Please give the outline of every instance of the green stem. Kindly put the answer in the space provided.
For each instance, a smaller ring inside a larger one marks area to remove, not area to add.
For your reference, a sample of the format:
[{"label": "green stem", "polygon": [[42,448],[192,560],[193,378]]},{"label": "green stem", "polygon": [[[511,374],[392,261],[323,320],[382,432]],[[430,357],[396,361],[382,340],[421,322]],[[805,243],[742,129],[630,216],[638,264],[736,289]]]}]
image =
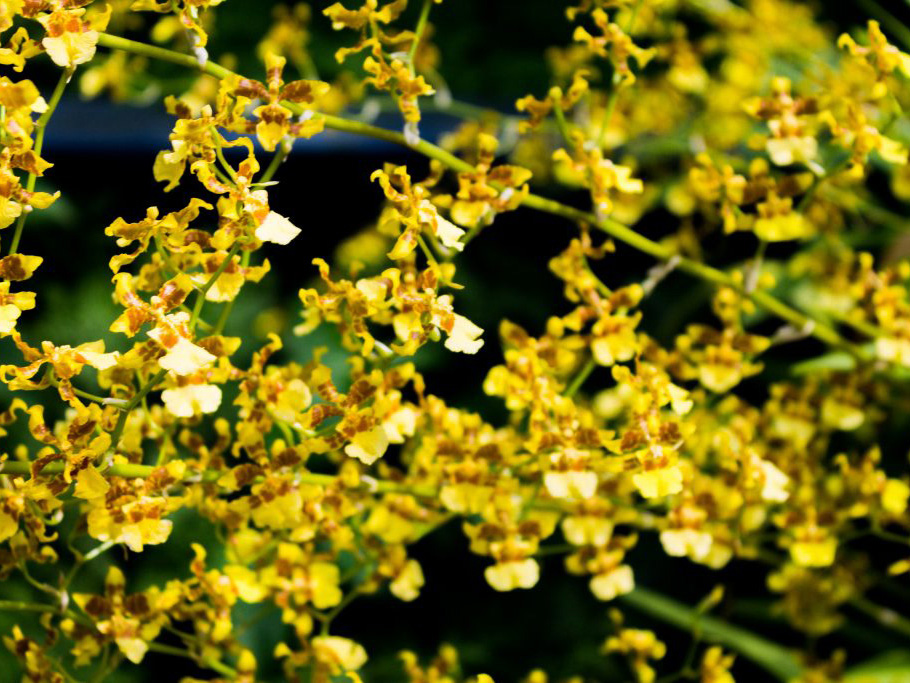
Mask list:
[{"label": "green stem", "polygon": [[[37,157],[41,156],[46,128],[49,121],[60,101],[66,86],[73,74],[75,66],[63,70],[44,113],[40,116],[36,124],[36,130],[33,150]],[[10,247],[10,254],[17,253],[26,220],[30,212],[24,207],[16,223]],[[35,189],[37,175],[29,172],[26,187],[27,194],[31,194]]]},{"label": "green stem", "polygon": [[22,611],[41,612],[54,613],[58,612],[58,607],[47,604],[35,603],[20,601],[0,600],[0,612],[7,611]]},{"label": "green stem", "polygon": [[[101,396],[84,391],[70,384],[70,389],[75,395],[103,405],[114,405],[116,406],[125,405],[126,402],[119,399]],[[45,375],[52,386],[59,387],[59,380],[51,368]]]},{"label": "green stem", "polygon": [[218,267],[212,274],[209,279],[197,292],[197,296],[190,320],[188,324],[190,330],[195,330],[207,293],[214,285],[217,280],[230,264],[234,256],[241,247],[240,241],[236,240],[227,254]]},{"label": "green stem", "polygon": [[[439,495],[437,488],[432,486],[411,485],[393,481],[371,479],[363,484],[379,493],[406,493],[423,498],[435,498]],[[116,463],[104,470],[106,475],[128,478],[147,478],[158,468],[154,466],[129,463]],[[296,475],[300,483],[324,486],[335,484],[338,480],[335,475],[304,472]],[[0,474],[29,475],[32,462],[6,461],[0,465]],[[201,472],[189,472],[184,481],[201,480],[207,482],[214,482],[227,472],[226,471],[209,469]],[[40,475],[54,475],[62,473],[66,464],[57,460],[48,464],[41,469]],[[258,477],[254,482],[261,481]]]},{"label": "green stem", "polygon": [[574,397],[578,391],[596,367],[596,361],[592,356],[573,378],[563,394],[569,398]]},{"label": "green stem", "polygon": [[796,206],[796,212],[804,212],[815,196],[824,182],[833,177],[849,165],[851,161],[851,157],[847,156],[832,167],[823,174],[815,176],[812,183]]},{"label": "green stem", "polygon": [[195,70],[201,70],[217,78],[222,79],[234,74],[230,70],[210,60],[201,65],[195,56],[187,55],[163,48],[105,33],[100,33],[97,45],[111,49],[117,49],[180,65]]},{"label": "green stem", "polygon": [[714,284],[730,287],[753,300],[757,305],[801,329],[805,329],[813,336],[826,343],[846,350],[861,359],[864,355],[862,350],[848,343],[833,328],[798,311],[764,291],[745,292],[742,283],[721,270],[686,257],[678,256],[674,250],[647,238],[628,227],[610,218],[599,220],[592,214],[561,204],[555,201],[531,194],[526,198],[524,205],[578,222],[591,224],[618,240],[627,244],[662,261],[667,261],[677,256],[677,269]]},{"label": "green stem", "polygon": [[872,339],[888,336],[886,332],[873,324],[862,320],[858,320],[851,316],[836,310],[826,310],[825,313],[830,317],[845,325],[849,326]]},{"label": "green stem", "polygon": [[417,240],[418,244],[426,259],[429,265],[433,268],[435,272],[439,273],[439,265],[434,255],[430,249],[422,235],[418,235]]},{"label": "green stem", "polygon": [[598,137],[598,147],[602,148],[604,144],[604,140],[618,100],[618,96],[619,92],[617,88],[617,81],[614,79],[605,109],[604,115],[602,119],[600,130]]},{"label": "green stem", "polygon": [[[200,317],[196,320],[196,325],[209,334],[212,334],[212,330],[214,330],[214,326]],[[193,310],[188,307],[182,304],[177,308],[191,315]]]},{"label": "green stem", "polygon": [[[619,91],[617,86],[621,80],[614,71],[612,87],[604,113],[598,138],[598,147],[603,148],[604,139],[614,112],[618,99]],[[625,34],[631,34],[636,19],[639,11],[642,4],[642,0],[638,0],[635,5],[632,11],[629,22],[625,30]]]},{"label": "green stem", "polygon": [[424,0],[420,15],[414,33],[414,38],[408,54],[408,66],[410,74],[413,77],[415,73],[414,60],[422,35],[425,29],[433,0]]},{"label": "green stem", "polygon": [[229,678],[236,678],[238,674],[236,670],[228,666],[217,660],[211,659],[199,659],[187,650],[176,647],[153,642],[147,644],[149,651],[187,658],[196,661],[205,667],[213,670],[220,674]]},{"label": "green stem", "polygon": [[63,583],[63,590],[66,590],[72,583],[75,577],[83,566],[116,545],[114,541],[106,541],[83,555],[78,555],[72,567],[66,576]]},{"label": "green stem", "polygon": [[559,131],[565,142],[569,145],[573,144],[565,114],[560,104],[562,96],[562,91],[555,87],[550,90],[550,96],[553,101],[553,109]]},{"label": "green stem", "polygon": [[144,385],[137,392],[122,409],[114,429],[111,435],[111,441],[110,450],[115,449],[124,430],[126,421],[131,411],[139,404],[158,382],[162,380],[166,374],[167,370],[161,369]]},{"label": "green stem", "polygon": [[359,587],[355,587],[346,595],[342,599],[331,611],[324,615],[318,614],[314,615],[322,621],[320,635],[327,636],[332,622],[338,615],[341,611],[362,594],[359,589]]},{"label": "green stem", "polygon": [[910,621],[892,609],[880,606],[873,603],[867,599],[862,597],[855,597],[850,600],[849,604],[874,620],[881,625],[901,634],[906,637],[910,638]]},{"label": "green stem", "polygon": [[788,681],[800,675],[801,667],[798,661],[788,650],[749,631],[716,618],[705,615],[696,610],[650,590],[639,587],[619,599],[634,608],[651,616],[689,632],[697,625],[704,639],[713,641],[741,654],[776,676],[781,680]]},{"label": "green stem", "polygon": [[[858,358],[865,358],[865,353],[842,338],[833,328],[802,313],[763,291],[744,292],[741,283],[722,271],[686,257],[679,257],[673,249],[644,237],[630,228],[610,218],[600,220],[591,213],[582,211],[534,194],[529,194],[523,202],[524,206],[595,226],[619,241],[665,262],[676,256],[678,260],[678,268],[684,272],[717,285],[728,286],[747,296],[760,307],[806,331],[823,342],[846,350]],[[404,146],[428,157],[439,161],[456,172],[472,172],[476,170],[471,164],[423,139],[410,146],[402,133],[328,114],[321,114],[328,129],[362,135]],[[210,60],[201,66],[194,57],[101,32],[98,44],[105,47],[124,50],[149,57],[167,61],[205,72],[218,78],[224,78],[234,73]],[[303,110],[299,105],[283,101],[282,106],[299,115]]]},{"label": "green stem", "polygon": [[[224,330],[239,292],[236,296],[225,304],[216,323],[211,330],[212,336],[220,335]],[[245,268],[249,265],[251,252],[245,250],[241,256],[241,267]]]},{"label": "green stem", "polygon": [[223,168],[230,178],[232,182],[236,182],[236,173],[229,163],[227,161],[223,153],[222,147],[218,140],[217,135],[215,138],[216,142],[215,146],[217,158],[221,164]]},{"label": "green stem", "polygon": [[[463,119],[494,119],[501,122],[507,122],[516,124],[524,119],[520,115],[508,114],[493,108],[478,105],[460,100],[453,100],[443,106],[431,99],[430,99],[421,103],[421,111],[440,113]],[[399,108],[391,96],[374,95],[368,99],[378,104],[380,113],[398,112]],[[547,121],[542,121],[541,125],[545,130],[552,125]]]},{"label": "green stem", "polygon": [[263,173],[261,177],[256,182],[260,184],[266,183],[271,181],[280,166],[292,150],[294,140],[291,137],[287,142],[283,141],[279,144],[278,148],[273,155],[269,165]]}]

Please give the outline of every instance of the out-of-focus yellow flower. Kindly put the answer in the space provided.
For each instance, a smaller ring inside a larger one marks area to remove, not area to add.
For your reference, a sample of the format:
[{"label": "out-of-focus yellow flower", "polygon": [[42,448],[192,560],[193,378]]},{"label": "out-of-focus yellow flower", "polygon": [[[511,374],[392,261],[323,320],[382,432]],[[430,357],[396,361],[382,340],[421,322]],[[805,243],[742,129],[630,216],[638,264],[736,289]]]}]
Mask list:
[{"label": "out-of-focus yellow flower", "polygon": [[712,646],[707,649],[703,655],[700,667],[701,683],[735,683],[735,680],[729,670],[732,666],[735,659],[735,655],[725,655],[722,649],[718,646]]},{"label": "out-of-focus yellow flower", "polygon": [[643,181],[632,177],[632,169],[604,158],[600,148],[585,145],[584,137],[578,130],[573,134],[574,150],[572,156],[564,149],[558,149],[553,155],[553,160],[557,167],[557,171],[568,181],[582,185],[590,190],[595,210],[599,216],[609,216],[614,207],[614,197],[615,193],[640,194],[644,191]]},{"label": "out-of-focus yellow flower", "polygon": [[603,601],[610,601],[617,597],[631,592],[635,587],[634,575],[631,567],[627,565],[619,565],[612,569],[593,575],[589,583],[589,588],[596,598]]},{"label": "out-of-focus yellow flower", "polygon": [[193,44],[197,59],[203,66],[208,58],[204,48],[207,43],[208,36],[201,23],[200,11],[222,4],[223,0],[134,0],[129,8],[133,11],[152,11],[160,13],[174,13],[178,16],[171,18],[176,27],[187,29],[192,32]]},{"label": "out-of-focus yellow flower", "polygon": [[676,466],[671,466],[648,470],[633,475],[633,480],[641,495],[646,498],[659,498],[678,493],[682,490],[683,477],[680,468]]},{"label": "out-of-focus yellow flower", "polygon": [[528,589],[536,585],[539,579],[539,565],[532,557],[501,562],[485,568],[484,575],[489,585],[498,591],[509,591],[519,588]]},{"label": "out-of-focus yellow flower", "polygon": [[908,507],[908,499],[910,499],[910,487],[906,482],[896,479],[888,479],[885,484],[881,495],[882,507],[891,514],[896,516],[903,515],[906,511]]},{"label": "out-of-focus yellow flower", "polygon": [[664,643],[658,640],[654,633],[650,631],[638,629],[622,628],[617,635],[609,637],[604,646],[605,652],[614,652],[624,654],[630,658],[632,667],[641,683],[653,683],[655,676],[655,670],[649,665],[648,660],[660,660],[666,655],[666,647]]},{"label": "out-of-focus yellow flower", "polygon": [[868,47],[857,44],[849,34],[844,33],[838,39],[837,43],[838,47],[847,49],[851,55],[872,71],[875,77],[872,93],[872,98],[879,99],[889,92],[884,79],[895,71],[902,73],[905,77],[910,76],[910,56],[889,43],[881,29],[878,21],[869,20],[867,26],[867,33],[870,44]]},{"label": "out-of-focus yellow flower", "polygon": [[359,644],[349,639],[336,636],[318,636],[311,641],[316,661],[324,665],[328,665],[333,671],[342,672],[355,671],[364,665],[368,658],[365,649]]},{"label": "out-of-focus yellow flower", "polygon": [[593,52],[601,57],[610,59],[618,76],[619,83],[624,86],[629,86],[635,82],[635,77],[629,64],[629,58],[634,57],[639,67],[643,69],[656,53],[655,49],[643,49],[633,43],[631,38],[616,23],[610,22],[607,12],[600,8],[596,8],[590,15],[603,35],[595,37],[581,26],[576,27],[573,37],[575,41],[582,42]]},{"label": "out-of-focus yellow flower", "polygon": [[408,559],[389,585],[390,591],[398,598],[404,601],[409,602],[414,600],[418,597],[419,593],[425,582],[424,574],[420,565],[416,560]]},{"label": "out-of-focus yellow flower", "polygon": [[838,544],[837,539],[827,534],[824,530],[814,526],[808,526],[794,530],[794,539],[790,546],[790,555],[793,562],[797,565],[803,567],[823,567],[830,566],[834,561]]},{"label": "out-of-focus yellow flower", "polygon": [[757,236],[763,240],[770,242],[785,241],[796,239],[803,239],[814,234],[815,228],[802,214],[794,210],[791,198],[781,198],[772,192],[768,196],[765,201],[758,204],[758,216],[755,221],[753,229]]}]

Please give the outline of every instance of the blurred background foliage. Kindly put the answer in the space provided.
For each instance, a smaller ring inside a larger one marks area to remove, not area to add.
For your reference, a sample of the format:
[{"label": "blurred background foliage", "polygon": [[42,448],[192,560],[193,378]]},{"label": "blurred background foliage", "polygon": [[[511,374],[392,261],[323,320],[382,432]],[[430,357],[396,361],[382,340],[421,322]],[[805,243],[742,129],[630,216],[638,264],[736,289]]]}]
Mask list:
[{"label": "blurred background foliage", "polygon": [[[151,176],[155,153],[166,146],[171,123],[160,102],[163,95],[182,92],[192,79],[183,69],[150,62],[147,83],[159,85],[147,107],[67,95],[49,129],[44,155],[55,164],[38,189],[59,189],[63,196],[50,209],[34,214],[24,238],[24,252],[41,254],[46,261],[34,283],[40,307],[19,321],[23,336],[33,344],[45,339],[72,344],[98,338],[119,312],[110,295],[109,259],[116,247],[102,232],[117,216],[137,221],[151,205],[165,212],[185,205],[186,188],[166,195]],[[358,639],[371,655],[363,674],[372,682],[401,680],[396,653],[405,647],[429,657],[443,641],[459,648],[465,672],[488,671],[498,681],[510,681],[516,672],[541,667],[557,678],[578,674],[588,680],[631,680],[624,666],[597,653],[610,628],[605,605],[592,599],[585,579],[567,576],[558,557],[543,561],[543,581],[535,590],[497,594],[483,580],[484,559],[467,553],[467,541],[454,522],[417,543],[412,554],[423,566],[427,581],[419,599],[409,605],[384,594],[355,602],[340,615],[332,630]],[[270,205],[305,231],[291,246],[267,251],[273,270],[259,286],[244,288],[226,332],[245,339],[233,362],[242,367],[271,330],[279,333],[285,345],[281,358],[307,362],[316,346],[338,349],[337,339],[326,327],[305,338],[291,334],[300,309],[297,290],[315,283],[314,257],[329,258],[343,241],[376,220],[382,201],[380,189],[367,178],[385,162],[407,162],[415,177],[423,177],[427,160],[386,144],[329,133],[298,142],[270,194]],[[507,417],[500,401],[484,396],[480,388],[487,370],[502,358],[495,330],[506,318],[537,334],[550,314],[568,311],[559,282],[549,271],[546,263],[568,243],[572,230],[544,214],[521,210],[500,216],[459,258],[457,309],[485,329],[487,342],[479,354],[451,359],[439,345],[424,346],[415,360],[430,389],[454,405],[479,411],[495,425]],[[564,16],[565,3],[552,0],[449,0],[434,8],[432,17],[445,80],[458,99],[513,114],[515,99],[531,92],[541,96],[551,84],[540,46],[571,43],[571,28]],[[125,569],[129,593],[169,579],[180,566],[188,577],[192,541],[204,544],[214,565],[222,559],[212,526],[187,509],[177,514],[171,540],[137,555],[114,551],[85,568],[73,589],[97,592],[111,561]],[[255,45],[270,27],[272,8],[286,4],[269,0],[228,0],[218,10],[208,50],[215,59],[253,77],[263,76]],[[644,538],[629,556],[639,584],[668,591],[679,600],[695,605],[718,581],[711,570],[662,553],[655,538]],[[709,289],[702,283],[674,273],[644,304],[643,330],[666,343],[688,323],[710,318]],[[802,641],[771,610],[761,569],[738,561],[728,589],[733,596],[717,612],[784,643]],[[274,610],[264,616],[255,606],[238,605],[248,626],[241,638],[265,664],[276,642],[289,635]],[[110,681],[173,681],[184,675],[203,675],[191,662],[149,652],[141,667],[125,665]],[[321,11],[330,2],[314,1],[310,48],[321,78],[329,79],[339,70],[333,52],[349,38],[334,33]],[[852,653],[869,656],[905,645],[895,635],[856,615],[858,620],[828,641],[829,648],[848,637]],[[654,262],[627,249],[600,265],[600,274],[610,287],[639,279]],[[863,23],[868,14],[863,0],[813,3],[834,34]],[[665,670],[677,669],[689,646],[691,636],[629,612],[629,622],[653,628],[669,647]],[[767,357],[763,380],[743,382],[742,392],[763,392],[767,381],[783,375],[799,359],[789,345]],[[742,234],[726,238],[724,262],[751,254],[752,237]],[[431,114],[421,130],[432,141],[458,122],[452,117]],[[898,411],[883,432],[885,444],[906,432],[908,411]],[[35,599],[35,590],[13,578],[3,588],[6,599]],[[37,73],[29,75],[45,91],[57,76],[49,64],[35,60]],[[0,647],[0,681],[17,680],[15,660]],[[584,207],[588,194],[548,188],[550,196]],[[737,664],[738,680],[762,680],[763,674],[743,660]],[[910,21],[907,2],[882,3],[901,20]],[[0,344],[0,363],[17,361],[11,343]],[[323,361],[340,370],[345,354],[331,351]],[[0,631],[8,633],[18,615],[0,614]],[[37,619],[24,615],[21,626],[36,633]],[[769,260],[786,255],[787,246],[770,247]],[[109,349],[121,348],[123,340],[105,332]],[[803,344],[804,357],[817,356],[822,347]],[[662,226],[656,221],[642,229],[659,237]],[[8,443],[22,439],[21,424],[13,427]],[[276,679],[280,671],[262,668],[262,680]],[[10,393],[0,385],[0,406],[9,405]],[[608,370],[599,369],[591,384],[608,377]],[[229,400],[223,401],[221,411],[234,411]]]}]

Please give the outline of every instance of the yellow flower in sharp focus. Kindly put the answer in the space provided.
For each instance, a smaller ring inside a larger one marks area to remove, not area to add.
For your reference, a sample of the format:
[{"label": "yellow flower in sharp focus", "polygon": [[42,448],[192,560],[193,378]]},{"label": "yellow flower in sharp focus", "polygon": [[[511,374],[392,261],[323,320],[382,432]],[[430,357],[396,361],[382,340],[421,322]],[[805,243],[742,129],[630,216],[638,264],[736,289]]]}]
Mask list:
[{"label": "yellow flower in sharp focus", "polygon": [[76,477],[76,484],[74,492],[75,496],[88,500],[98,498],[105,496],[110,488],[109,484],[93,465],[90,465],[84,469],[80,470]]},{"label": "yellow flower in sharp focus", "polygon": [[22,311],[34,309],[36,295],[32,292],[18,292],[10,293],[10,281],[0,282],[0,336],[5,336],[11,334],[20,316]]},{"label": "yellow flower in sharp focus", "polygon": [[280,420],[292,424],[298,420],[301,413],[309,407],[312,401],[312,393],[304,381],[298,378],[294,378],[285,385],[278,395],[272,410],[273,414]]},{"label": "yellow flower in sharp focus", "polygon": [[444,246],[458,251],[462,251],[465,245],[460,240],[465,236],[466,232],[451,222],[441,216],[436,215],[436,235]]},{"label": "yellow flower in sharp focus", "polygon": [[446,219],[439,214],[435,206],[428,200],[422,200],[419,205],[417,215],[421,224],[432,226],[434,233],[440,240],[444,246],[460,251],[464,250],[464,245],[460,240],[467,232]]},{"label": "yellow flower in sharp focus", "polygon": [[148,335],[166,349],[166,353],[158,361],[161,368],[173,372],[178,375],[187,375],[192,374],[215,361],[216,357],[181,334],[179,328],[185,326],[189,319],[189,315],[182,311],[165,317],[167,321],[149,331]]},{"label": "yellow flower in sharp focus", "polygon": [[90,61],[94,56],[100,32],[105,29],[113,9],[108,5],[103,13],[95,14],[90,21],[82,20],[85,9],[58,9],[48,15],[39,16],[38,21],[46,28],[46,35],[40,42],[56,65],[63,67],[70,67]]},{"label": "yellow flower in sharp focus", "polygon": [[[255,133],[259,142],[266,151],[273,151],[288,136],[309,138],[323,130],[324,118],[314,113],[312,108],[318,99],[329,92],[330,84],[315,80],[301,80],[285,83],[282,78],[282,72],[286,63],[286,58],[267,52],[265,60],[267,78],[265,83],[246,78],[233,76],[225,81],[233,90],[233,95],[246,101],[258,100],[263,103],[252,111],[258,120],[255,124],[242,119],[238,122],[237,132]],[[281,104],[290,101],[306,109],[303,114],[295,119],[291,110]]]},{"label": "yellow flower in sharp focus", "polygon": [[30,278],[43,261],[43,257],[28,255],[16,254],[12,254],[0,259],[0,278],[10,281],[22,281]]},{"label": "yellow flower in sharp focus", "polygon": [[478,339],[484,330],[465,317],[458,314],[453,314],[454,318],[454,323],[444,344],[445,347],[451,351],[472,354],[477,353],[484,343],[484,340]]},{"label": "yellow flower in sharp focus", "polygon": [[251,516],[255,525],[261,527],[267,527],[275,530],[293,528],[300,524],[304,516],[304,495],[299,488],[289,488],[285,490],[282,486],[276,490],[269,486],[268,481],[253,488],[253,492],[261,503],[252,509]]},{"label": "yellow flower in sharp focus", "polygon": [[[21,314],[21,309],[12,304],[4,304],[0,306],[0,336],[6,336],[10,334],[15,327],[17,321]],[[3,283],[8,286],[9,283]]]},{"label": "yellow flower in sharp focus", "polygon": [[165,543],[174,523],[162,517],[166,510],[166,502],[159,498],[143,497],[123,505],[114,513],[106,507],[102,499],[92,499],[87,519],[89,535],[100,541],[113,541],[117,543],[124,543],[135,552],[142,552],[144,546]]},{"label": "yellow flower in sharp focus", "polygon": [[256,228],[255,235],[257,239],[278,244],[285,245],[289,244],[296,236],[300,234],[301,229],[293,225],[290,220],[273,211],[270,211],[261,225]]},{"label": "yellow flower in sharp focus", "polygon": [[217,386],[205,384],[201,385],[189,385],[163,391],[161,397],[167,410],[176,417],[189,418],[199,414],[212,413],[216,411],[220,405],[222,396],[221,389]]}]

